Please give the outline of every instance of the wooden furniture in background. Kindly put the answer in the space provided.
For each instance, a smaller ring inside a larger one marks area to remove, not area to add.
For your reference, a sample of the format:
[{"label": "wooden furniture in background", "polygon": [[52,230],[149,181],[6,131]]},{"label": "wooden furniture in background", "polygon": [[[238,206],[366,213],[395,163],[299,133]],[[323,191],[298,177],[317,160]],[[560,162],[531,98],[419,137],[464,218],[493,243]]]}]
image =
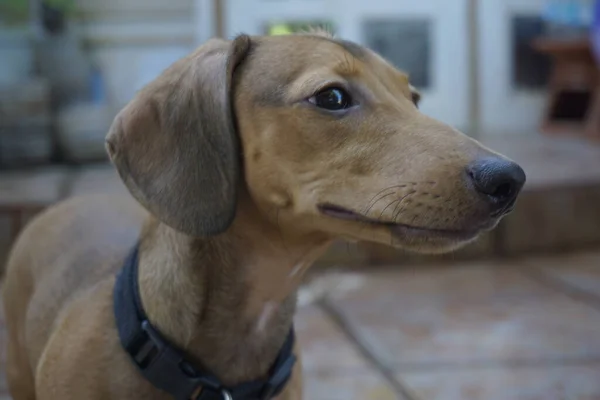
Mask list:
[{"label": "wooden furniture in background", "polygon": [[600,84],[598,67],[592,53],[590,42],[587,38],[569,40],[563,39],[539,38],[533,42],[534,49],[551,57],[553,62],[553,67],[548,88],[547,102],[541,128],[542,132],[550,134],[566,134],[584,136],[593,139],[600,140]]}]

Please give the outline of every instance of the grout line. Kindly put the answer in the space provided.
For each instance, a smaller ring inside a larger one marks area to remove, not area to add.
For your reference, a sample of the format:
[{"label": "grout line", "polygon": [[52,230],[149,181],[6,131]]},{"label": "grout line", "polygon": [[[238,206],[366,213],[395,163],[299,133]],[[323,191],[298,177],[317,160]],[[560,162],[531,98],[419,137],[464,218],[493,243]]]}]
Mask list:
[{"label": "grout line", "polygon": [[556,291],[568,297],[572,300],[592,308],[597,311],[600,311],[600,297],[585,290],[579,288],[559,278],[545,272],[541,268],[532,266],[527,266],[523,268],[519,270],[523,275],[536,282],[548,288]]},{"label": "grout line", "polygon": [[324,298],[317,303],[326,314],[343,332],[349,340],[356,348],[362,356],[366,358],[378,372],[382,375],[384,379],[398,395],[399,399],[410,400],[422,400],[409,390],[400,380],[395,377],[393,370],[380,361],[374,352],[366,345],[366,341],[363,336],[354,328],[350,322],[328,299]]}]

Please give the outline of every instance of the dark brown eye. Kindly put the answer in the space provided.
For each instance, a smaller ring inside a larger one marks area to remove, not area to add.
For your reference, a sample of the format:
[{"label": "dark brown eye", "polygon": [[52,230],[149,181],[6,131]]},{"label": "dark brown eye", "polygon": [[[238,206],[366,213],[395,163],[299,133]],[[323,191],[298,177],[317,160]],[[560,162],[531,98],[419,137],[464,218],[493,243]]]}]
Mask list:
[{"label": "dark brown eye", "polygon": [[341,110],[349,108],[352,104],[351,98],[349,94],[343,89],[334,87],[322,90],[315,95],[310,98],[308,101],[320,108],[328,110],[335,111]]},{"label": "dark brown eye", "polygon": [[421,97],[420,93],[415,90],[412,90],[411,93],[411,97],[413,102],[418,109],[419,106],[419,102],[420,104]]}]

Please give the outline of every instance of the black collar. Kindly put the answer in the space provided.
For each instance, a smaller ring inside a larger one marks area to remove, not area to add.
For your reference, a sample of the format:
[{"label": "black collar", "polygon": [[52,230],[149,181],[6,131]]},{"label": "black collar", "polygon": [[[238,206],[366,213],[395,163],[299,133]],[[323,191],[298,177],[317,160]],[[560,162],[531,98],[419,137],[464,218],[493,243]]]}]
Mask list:
[{"label": "black collar", "polygon": [[296,358],[293,354],[294,332],[292,328],[273,366],[267,379],[248,382],[232,387],[223,386],[214,375],[187,362],[182,352],[166,340],[147,318],[141,303],[138,284],[138,250],[136,246],[127,259],[117,277],[113,295],[116,323],[121,344],[145,378],[156,387],[170,394],[177,400],[265,400],[273,398],[281,392],[290,378]]}]

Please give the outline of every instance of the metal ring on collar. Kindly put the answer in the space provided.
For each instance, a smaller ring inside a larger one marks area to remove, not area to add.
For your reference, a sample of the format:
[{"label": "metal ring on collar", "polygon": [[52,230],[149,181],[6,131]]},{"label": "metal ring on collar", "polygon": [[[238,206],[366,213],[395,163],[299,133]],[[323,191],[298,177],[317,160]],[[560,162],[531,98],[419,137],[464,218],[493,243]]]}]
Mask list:
[{"label": "metal ring on collar", "polygon": [[223,389],[221,392],[223,400],[233,400],[233,398],[231,394],[226,390]]}]

